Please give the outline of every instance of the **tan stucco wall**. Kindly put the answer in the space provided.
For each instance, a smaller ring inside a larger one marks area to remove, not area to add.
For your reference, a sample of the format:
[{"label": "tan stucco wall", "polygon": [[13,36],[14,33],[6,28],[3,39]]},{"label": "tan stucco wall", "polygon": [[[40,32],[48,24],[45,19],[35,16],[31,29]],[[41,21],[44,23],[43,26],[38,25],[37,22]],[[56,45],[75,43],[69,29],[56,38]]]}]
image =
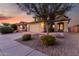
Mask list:
[{"label": "tan stucco wall", "polygon": [[58,28],[57,23],[59,22],[55,22],[55,31],[58,31]]},{"label": "tan stucco wall", "polygon": [[68,21],[65,21],[64,24],[64,32],[68,32]]}]

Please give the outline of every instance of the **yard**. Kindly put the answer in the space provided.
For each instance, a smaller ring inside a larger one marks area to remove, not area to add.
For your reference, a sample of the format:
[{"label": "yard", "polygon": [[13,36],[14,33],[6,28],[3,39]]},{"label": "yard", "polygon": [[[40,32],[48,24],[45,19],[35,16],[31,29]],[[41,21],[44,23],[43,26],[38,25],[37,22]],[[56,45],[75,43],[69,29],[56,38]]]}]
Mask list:
[{"label": "yard", "polygon": [[79,54],[79,42],[78,37],[79,39],[79,33],[65,33],[65,38],[57,38],[56,43],[56,44],[49,46],[45,46],[41,44],[39,39],[38,36],[39,35],[32,35],[35,37],[31,40],[27,41],[22,41],[21,39],[17,40],[15,40],[27,46],[33,47],[32,48],[40,51],[50,56],[78,56]]}]

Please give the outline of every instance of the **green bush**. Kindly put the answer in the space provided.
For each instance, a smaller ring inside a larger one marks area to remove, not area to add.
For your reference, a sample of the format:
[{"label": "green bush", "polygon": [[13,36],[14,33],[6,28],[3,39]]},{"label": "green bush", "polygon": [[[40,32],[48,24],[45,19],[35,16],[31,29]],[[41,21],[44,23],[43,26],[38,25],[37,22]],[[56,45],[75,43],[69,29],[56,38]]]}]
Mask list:
[{"label": "green bush", "polygon": [[14,28],[12,29],[17,30],[17,25],[15,24],[11,24],[11,28]]},{"label": "green bush", "polygon": [[47,45],[52,45],[56,42],[56,38],[50,35],[44,35],[40,37],[42,44]]},{"label": "green bush", "polygon": [[14,30],[12,28],[5,26],[6,27],[2,27],[1,26],[0,31],[2,34],[12,33]]},{"label": "green bush", "polygon": [[31,36],[31,34],[24,34],[22,38],[23,41],[27,41],[32,39]]}]

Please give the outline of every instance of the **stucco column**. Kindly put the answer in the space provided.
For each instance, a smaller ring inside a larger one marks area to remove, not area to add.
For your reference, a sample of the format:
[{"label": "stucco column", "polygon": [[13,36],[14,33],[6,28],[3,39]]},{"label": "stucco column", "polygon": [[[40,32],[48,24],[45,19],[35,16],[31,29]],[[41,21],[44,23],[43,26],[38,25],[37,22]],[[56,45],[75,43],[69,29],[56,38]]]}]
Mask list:
[{"label": "stucco column", "polygon": [[64,32],[68,32],[68,21],[64,21]]}]

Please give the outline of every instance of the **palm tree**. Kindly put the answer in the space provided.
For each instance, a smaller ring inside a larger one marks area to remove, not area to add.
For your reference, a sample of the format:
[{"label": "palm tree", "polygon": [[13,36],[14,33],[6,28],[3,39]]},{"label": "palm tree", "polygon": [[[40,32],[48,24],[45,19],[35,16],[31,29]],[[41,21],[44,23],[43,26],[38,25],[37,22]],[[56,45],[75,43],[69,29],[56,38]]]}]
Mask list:
[{"label": "palm tree", "polygon": [[[19,7],[20,8],[24,11],[28,12],[27,13],[27,14],[31,14],[36,17],[42,18],[43,22],[44,20],[45,26],[44,27],[47,33],[47,36],[49,31],[47,30],[49,29],[48,26],[49,22],[50,24],[54,24],[55,19],[56,15],[58,15],[59,13],[59,15],[63,14],[64,15],[67,11],[71,10],[72,6],[73,8],[72,4],[65,3],[67,4],[63,3],[17,3],[17,4]],[[40,20],[39,18],[38,21]]]}]

